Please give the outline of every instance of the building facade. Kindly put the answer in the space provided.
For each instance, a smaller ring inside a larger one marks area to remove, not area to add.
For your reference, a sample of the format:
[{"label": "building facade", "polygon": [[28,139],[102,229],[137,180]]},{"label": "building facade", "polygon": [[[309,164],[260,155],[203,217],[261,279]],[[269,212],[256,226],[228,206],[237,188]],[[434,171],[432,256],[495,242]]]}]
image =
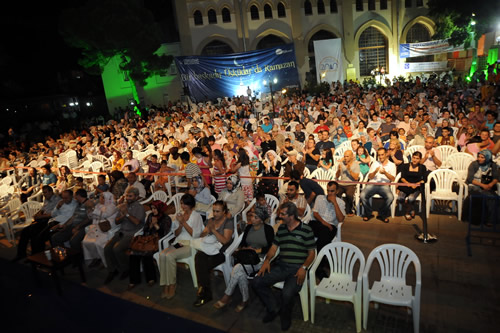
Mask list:
[{"label": "building facade", "polygon": [[427,15],[428,10],[423,0],[232,0],[186,0],[176,0],[175,5],[179,28],[181,48],[184,55],[211,55],[250,51],[275,46],[286,43],[294,43],[299,73],[302,84],[307,79],[315,80],[316,76],[313,41],[322,39],[341,38],[344,58],[343,64],[348,78],[359,78],[370,75],[371,71],[377,67],[384,67],[389,77],[402,75],[402,64],[407,61],[423,61],[446,60],[446,55],[419,57],[421,59],[399,59],[399,43],[407,43],[429,41],[435,31],[435,24]]}]

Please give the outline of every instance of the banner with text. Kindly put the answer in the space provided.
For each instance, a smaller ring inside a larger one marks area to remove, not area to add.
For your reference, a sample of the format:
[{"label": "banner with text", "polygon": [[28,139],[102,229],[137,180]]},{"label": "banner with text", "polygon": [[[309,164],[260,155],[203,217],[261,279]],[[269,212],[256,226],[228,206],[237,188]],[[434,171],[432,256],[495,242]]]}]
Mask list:
[{"label": "banner with text", "polygon": [[441,61],[437,62],[428,62],[408,63],[404,63],[403,66],[403,70],[406,72],[420,72],[439,71],[443,71],[447,70],[447,61]]},{"label": "banner with text", "polygon": [[447,40],[436,40],[432,41],[417,43],[412,43],[400,44],[400,58],[404,58],[421,56],[437,54],[451,52],[460,51],[464,50],[464,44],[455,47],[449,44]]},{"label": "banner with text", "polygon": [[342,49],[341,38],[336,39],[320,40],[314,41],[314,48],[316,68],[317,80],[318,83],[323,82],[328,82],[337,81],[344,82],[344,72],[342,60]]},{"label": "banner with text", "polygon": [[189,88],[190,94],[197,102],[216,99],[220,97],[247,96],[248,87],[250,87],[253,96],[262,93],[269,93],[272,87],[273,92],[280,90],[284,87],[299,86],[299,80],[293,43],[271,48],[242,53],[208,56],[188,56],[176,57],[175,59],[183,85]]}]

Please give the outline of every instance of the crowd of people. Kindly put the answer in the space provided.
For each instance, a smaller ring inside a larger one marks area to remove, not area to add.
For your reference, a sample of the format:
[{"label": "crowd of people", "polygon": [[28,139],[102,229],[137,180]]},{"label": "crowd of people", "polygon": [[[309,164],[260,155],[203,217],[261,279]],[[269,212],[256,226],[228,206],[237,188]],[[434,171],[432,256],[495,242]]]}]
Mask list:
[{"label": "crowd of people", "polygon": [[[89,267],[105,266],[108,271],[105,283],[110,283],[114,278],[129,279],[129,290],[141,282],[141,262],[147,283],[154,286],[158,279],[154,258],[130,250],[131,241],[140,229],[146,235],[174,235],[170,245],[159,254],[158,267],[162,298],[173,299],[176,289],[176,261],[193,255],[193,240],[201,238],[218,246],[210,251],[198,250],[195,256],[198,290],[195,306],[201,306],[212,300],[210,270],[225,261],[224,252],[239,234],[243,234],[241,248],[255,250],[261,260],[255,265],[239,264],[235,266],[223,297],[213,305],[217,308],[225,307],[238,285],[242,295],[237,311],[243,311],[249,301],[249,274],[255,291],[268,310],[263,322],[268,322],[280,315],[283,329],[289,329],[294,296],[300,289],[308,267],[314,260],[314,250],[319,250],[334,239],[339,224],[357,213],[366,222],[374,217],[373,195],[377,194],[383,199],[376,218],[386,223],[390,220],[392,202],[397,199],[403,206],[403,215],[408,221],[416,217],[415,202],[420,193],[420,183],[426,183],[429,173],[443,166],[444,161],[437,146],[449,145],[474,157],[465,180],[471,192],[494,193],[500,176],[497,162],[500,149],[500,125],[498,109],[499,88],[493,80],[470,86],[444,83],[437,81],[397,82],[385,87],[366,88],[356,82],[332,83],[329,94],[314,96],[304,93],[277,96],[273,104],[248,97],[224,99],[218,104],[209,103],[194,105],[178,103],[163,107],[152,107],[140,116],[130,112],[122,119],[91,127],[79,133],[75,131],[34,143],[20,142],[13,136],[0,162],[4,177],[13,177],[22,203],[43,194],[43,206],[34,217],[34,223],[21,231],[16,260],[26,257],[29,243],[32,253],[41,252],[48,246],[65,245],[82,251]],[[72,151],[80,163],[102,155],[109,163],[96,178],[81,177],[57,157]],[[159,190],[182,193],[180,210],[170,213],[164,201],[152,201],[145,206],[140,202]],[[277,281],[286,281],[280,307],[269,288]],[[42,168],[30,167],[23,174],[9,170],[34,161],[46,161]],[[368,181],[359,194],[362,208],[358,212],[355,202],[356,182]],[[320,170],[332,175],[324,185],[310,178],[313,173],[321,175]],[[393,183],[397,179],[409,186],[399,186],[396,198],[386,183]],[[266,198],[273,195],[279,203],[279,209],[274,212]],[[327,276],[327,265],[323,265],[318,277]],[[240,213],[248,206],[253,207],[244,219]],[[417,145],[422,147],[408,155],[405,150]],[[308,211],[311,215],[307,224],[302,222]],[[279,248],[279,258],[270,263]]]}]

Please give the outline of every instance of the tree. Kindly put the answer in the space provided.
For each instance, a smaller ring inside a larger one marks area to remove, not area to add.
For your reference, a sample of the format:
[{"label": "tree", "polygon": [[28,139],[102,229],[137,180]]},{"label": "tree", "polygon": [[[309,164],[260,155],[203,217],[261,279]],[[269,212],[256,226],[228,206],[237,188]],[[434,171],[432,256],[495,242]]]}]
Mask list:
[{"label": "tree", "polygon": [[449,43],[455,46],[464,43],[466,48],[470,46],[472,41],[476,41],[485,33],[491,31],[495,28],[496,21],[500,16],[498,12],[500,8],[496,0],[467,1],[447,0],[428,0],[429,14],[436,22],[436,33],[433,39],[443,39],[450,38]]},{"label": "tree", "polygon": [[120,59],[120,69],[127,73],[130,80],[135,100],[139,103],[137,88],[146,86],[146,79],[154,75],[160,75],[166,73],[173,60],[172,56],[155,54],[162,44],[162,36],[161,29],[155,21],[152,12],[141,5],[141,0],[90,0],[81,7],[64,10],[61,15],[59,25],[59,31],[68,45],[82,50],[81,57],[78,62],[90,74],[101,75],[106,65],[116,56]]}]

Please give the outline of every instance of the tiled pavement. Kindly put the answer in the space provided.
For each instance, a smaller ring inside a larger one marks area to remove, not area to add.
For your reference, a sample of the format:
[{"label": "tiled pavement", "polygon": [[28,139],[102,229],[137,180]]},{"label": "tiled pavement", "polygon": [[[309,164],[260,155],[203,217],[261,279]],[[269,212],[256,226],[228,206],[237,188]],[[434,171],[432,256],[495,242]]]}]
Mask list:
[{"label": "tiled pavement", "polygon": [[[483,239],[475,238],[472,248],[472,256],[468,256],[465,240],[467,225],[448,215],[432,214],[429,223],[429,231],[439,237],[438,243],[424,244],[415,240],[414,236],[422,226],[420,218],[408,222],[399,216],[386,225],[376,219],[364,223],[359,217],[347,218],[342,231],[342,240],[358,246],[366,257],[373,248],[384,243],[398,243],[409,247],[418,254],[422,267],[422,292],[420,326],[422,332],[497,332],[500,324],[500,247],[497,234],[484,234]],[[102,286],[107,272],[102,268],[87,270],[88,287],[137,303],[167,312],[229,332],[276,332],[280,330],[279,318],[269,324],[262,324],[261,319],[264,314],[264,308],[252,293],[251,305],[240,314],[233,311],[240,299],[239,292],[235,293],[232,303],[227,308],[220,310],[213,309],[212,303],[200,308],[193,307],[195,292],[188,270],[178,267],[178,285],[176,297],[169,301],[160,298],[160,287],[156,285],[152,287],[143,284],[130,291],[126,291],[128,281],[114,281],[108,286]],[[315,323],[303,322],[298,296],[294,310],[294,319],[290,332],[355,332],[353,306],[349,303],[317,301]],[[372,303],[369,314],[368,332],[412,332],[412,316],[405,309],[381,305],[376,310]],[[214,298],[222,296],[225,287],[222,275],[213,278]],[[13,258],[16,248],[10,247],[3,238],[0,242],[0,257]],[[79,275],[76,269],[66,271],[65,278],[79,283]]]}]

